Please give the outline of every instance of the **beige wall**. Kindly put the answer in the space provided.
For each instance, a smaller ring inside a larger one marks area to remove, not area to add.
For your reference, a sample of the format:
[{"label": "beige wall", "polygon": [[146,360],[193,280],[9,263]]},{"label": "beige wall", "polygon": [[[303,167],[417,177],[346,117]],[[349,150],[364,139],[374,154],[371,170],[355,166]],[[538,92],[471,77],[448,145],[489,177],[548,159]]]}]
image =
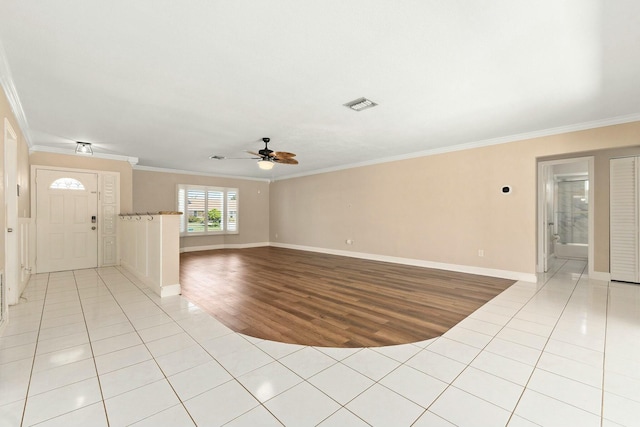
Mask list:
[{"label": "beige wall", "polygon": [[[0,223],[4,228],[5,220],[5,213],[4,202],[5,198],[4,177],[5,172],[4,167],[4,134],[5,118],[8,120],[12,128],[16,133],[18,138],[17,151],[18,162],[17,167],[17,182],[21,187],[21,191],[18,200],[18,213],[19,217],[30,217],[30,183],[28,146],[13,113],[3,90],[0,90],[0,171],[2,171],[0,182],[0,200],[3,204],[0,208]],[[0,233],[0,270],[4,270],[5,252],[5,235],[4,231]]]},{"label": "beige wall", "polygon": [[68,155],[44,152],[35,152],[31,154],[30,159],[32,165],[91,170],[98,171],[112,171],[120,173],[120,206],[121,212],[127,212],[131,211],[133,205],[132,200],[132,167],[130,163],[126,161],[122,161],[106,159],[102,159],[94,157],[80,156],[73,154]]},{"label": "beige wall", "polygon": [[[534,274],[536,262],[536,229],[537,159],[543,157],[550,158],[564,154],[640,145],[640,122],[625,124],[521,141],[279,181],[271,184],[270,223],[270,237],[274,242],[405,258]],[[599,158],[596,176],[596,237],[596,271],[608,271],[608,165],[605,174]],[[505,184],[513,187],[512,195],[504,196],[499,190]],[[354,245],[345,245],[345,239],[354,239]],[[605,185],[607,197],[600,196]],[[480,249],[484,250],[484,257],[477,256]]]},{"label": "beige wall", "polygon": [[237,179],[140,170],[133,170],[133,212],[151,212],[163,210],[176,210],[176,193],[178,184],[187,184],[239,188],[239,234],[185,237],[181,237],[181,248],[224,245],[239,245],[268,242],[269,238],[269,183],[264,181]]}]

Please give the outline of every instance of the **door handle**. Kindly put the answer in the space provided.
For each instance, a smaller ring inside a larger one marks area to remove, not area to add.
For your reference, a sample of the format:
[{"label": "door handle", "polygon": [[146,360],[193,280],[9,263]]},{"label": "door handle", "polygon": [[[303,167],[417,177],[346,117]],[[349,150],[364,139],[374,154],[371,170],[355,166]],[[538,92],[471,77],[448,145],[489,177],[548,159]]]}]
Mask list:
[{"label": "door handle", "polygon": [[13,232],[13,228],[9,228],[8,227],[7,232]]},{"label": "door handle", "polygon": [[92,230],[96,230],[96,227],[94,226],[91,227]]}]

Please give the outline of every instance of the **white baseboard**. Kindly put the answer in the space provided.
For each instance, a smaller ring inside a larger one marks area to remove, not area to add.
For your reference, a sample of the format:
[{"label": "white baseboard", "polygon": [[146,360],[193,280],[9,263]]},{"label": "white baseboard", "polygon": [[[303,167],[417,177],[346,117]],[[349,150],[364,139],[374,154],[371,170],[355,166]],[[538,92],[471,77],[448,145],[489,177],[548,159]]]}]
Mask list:
[{"label": "white baseboard", "polygon": [[263,247],[270,246],[270,242],[256,242],[258,243],[236,244],[224,244],[214,245],[200,246],[180,247],[180,253],[211,250],[226,249],[241,249],[259,247]]},{"label": "white baseboard", "polygon": [[196,246],[188,247],[181,247],[180,249],[180,253],[191,252],[201,251],[212,250],[224,249],[226,245],[222,244],[220,245]]},{"label": "white baseboard", "polygon": [[609,272],[599,272],[593,271],[593,272],[589,274],[589,278],[592,279],[605,281],[609,281],[611,280]]},{"label": "white baseboard", "polygon": [[161,286],[160,291],[160,297],[163,297],[179,295],[181,294],[181,286],[178,282],[178,284],[169,285],[165,286]]},{"label": "white baseboard", "polygon": [[181,295],[181,288],[180,284],[164,285],[164,286],[138,271],[131,265],[125,262],[121,262],[119,266],[120,271],[131,280],[132,277],[142,284],[146,286],[159,296],[162,297],[177,295]]},{"label": "white baseboard", "polygon": [[532,273],[526,273],[470,266],[444,263],[382,255],[338,250],[322,248],[271,242],[270,246],[299,250],[315,252],[378,261],[407,265],[458,272],[502,278],[513,280],[517,280],[536,283],[537,279],[536,274]]}]

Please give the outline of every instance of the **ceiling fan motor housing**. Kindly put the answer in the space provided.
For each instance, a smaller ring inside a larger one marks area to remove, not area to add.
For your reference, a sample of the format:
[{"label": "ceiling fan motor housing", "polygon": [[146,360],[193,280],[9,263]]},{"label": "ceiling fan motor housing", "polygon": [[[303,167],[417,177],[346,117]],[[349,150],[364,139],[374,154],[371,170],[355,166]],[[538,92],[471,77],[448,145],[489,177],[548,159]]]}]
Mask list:
[{"label": "ceiling fan motor housing", "polygon": [[266,137],[262,138],[262,140],[265,144],[265,148],[258,151],[259,154],[265,157],[269,157],[273,151],[269,149],[268,148],[267,144],[270,142],[270,138]]}]

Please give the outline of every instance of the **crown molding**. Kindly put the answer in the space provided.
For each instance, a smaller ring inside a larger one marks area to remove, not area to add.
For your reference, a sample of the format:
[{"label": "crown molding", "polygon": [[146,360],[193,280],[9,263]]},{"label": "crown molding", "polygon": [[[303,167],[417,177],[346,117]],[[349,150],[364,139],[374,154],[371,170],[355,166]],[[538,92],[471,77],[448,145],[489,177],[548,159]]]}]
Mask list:
[{"label": "crown molding", "polygon": [[95,158],[129,162],[133,166],[137,165],[139,159],[136,157],[108,154],[102,153],[98,153],[94,151],[93,155],[86,155],[76,154],[75,150],[64,149],[52,147],[36,145],[29,148],[29,153],[38,152],[44,152],[67,155],[84,157],[91,158]]},{"label": "crown molding", "polygon": [[367,166],[404,160],[478,148],[543,137],[610,126],[640,121],[640,113],[626,115],[558,127],[542,130],[483,140],[416,152],[368,161],[348,164],[334,167],[326,168],[298,174],[293,174],[275,178],[271,181],[278,181],[295,178],[326,173]]},{"label": "crown molding", "polygon": [[4,48],[0,40],[0,84],[4,91],[11,109],[24,138],[28,146],[31,146],[31,138],[29,132],[29,128],[26,116],[13,81],[12,74],[9,66]]},{"label": "crown molding", "polygon": [[268,182],[268,183],[273,180],[269,179],[238,176],[217,174],[201,172],[193,171],[164,168],[145,166],[137,165],[132,168],[135,170],[147,171],[156,172],[178,174],[212,177],[230,179],[235,179],[251,181]]}]

